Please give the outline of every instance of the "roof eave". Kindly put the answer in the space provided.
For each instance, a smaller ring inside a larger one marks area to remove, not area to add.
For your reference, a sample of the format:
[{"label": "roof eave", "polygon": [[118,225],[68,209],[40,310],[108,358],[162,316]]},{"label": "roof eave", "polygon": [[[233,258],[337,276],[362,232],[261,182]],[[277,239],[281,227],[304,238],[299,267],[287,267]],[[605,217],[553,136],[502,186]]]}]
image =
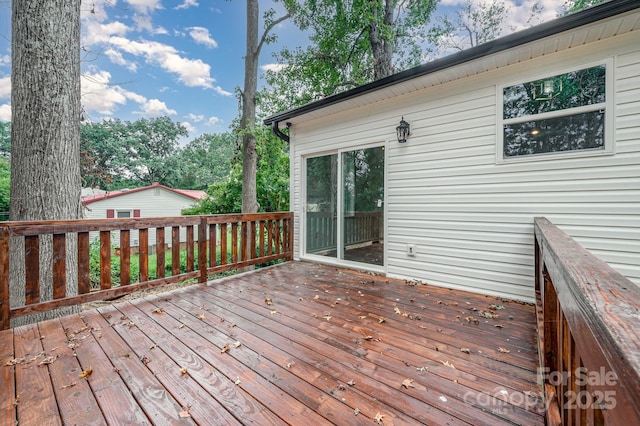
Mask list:
[{"label": "roof eave", "polygon": [[366,94],[422,76],[426,75],[468,62],[538,40],[640,8],[639,0],[611,0],[578,12],[567,15],[544,23],[497,39],[451,55],[436,59],[432,61],[352,89],[267,117],[263,122],[268,126],[311,112]]}]

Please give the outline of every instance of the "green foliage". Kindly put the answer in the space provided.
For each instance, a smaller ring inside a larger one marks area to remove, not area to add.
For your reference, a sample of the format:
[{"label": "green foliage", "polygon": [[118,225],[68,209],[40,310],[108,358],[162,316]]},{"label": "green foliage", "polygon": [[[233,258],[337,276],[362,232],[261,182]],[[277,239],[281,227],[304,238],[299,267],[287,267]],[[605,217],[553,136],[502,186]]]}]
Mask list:
[{"label": "green foliage", "polygon": [[0,157],[9,157],[11,149],[11,122],[0,122]]},{"label": "green foliage", "polygon": [[99,186],[106,189],[116,189],[123,186],[131,186],[132,181],[138,186],[148,185],[154,182],[166,184],[173,178],[176,170],[175,164],[179,138],[188,136],[186,128],[179,123],[175,123],[168,117],[160,117],[152,119],[142,119],[132,122],[115,119],[106,120],[100,123],[87,123],[81,127],[81,171],[84,186]]},{"label": "green foliage", "polygon": [[586,8],[596,5],[606,0],[566,0],[563,6],[566,12],[564,13],[567,14],[573,12],[579,11]]},{"label": "green foliage", "polygon": [[237,146],[235,134],[230,133],[221,134],[204,134],[189,143],[175,156],[175,171],[173,177],[169,182],[171,187],[186,189],[206,189],[210,185],[224,180],[229,174],[231,170],[231,161]]},{"label": "green foliage", "polygon": [[293,49],[285,48],[275,56],[281,67],[276,71],[268,71],[266,75],[271,91],[262,95],[261,110],[271,112],[277,112],[352,88],[382,77],[376,67],[391,54],[389,71],[396,71],[420,64],[421,52],[418,35],[427,22],[436,5],[436,0],[355,0],[348,2],[340,0],[286,0],[285,5],[294,12],[294,23],[310,34],[310,45],[304,49],[300,48]]},{"label": "green foliage", "polygon": [[[257,200],[259,204],[259,211],[287,211],[289,207],[289,161],[287,144],[272,133],[271,129],[264,127],[259,127],[255,129],[256,147],[258,157],[256,183],[257,187]],[[207,192],[208,196],[204,199],[199,201],[197,205],[182,212],[187,215],[236,213],[241,211],[242,191],[242,159],[240,153],[233,160],[230,172],[224,181],[210,186]]]},{"label": "green foliage", "polygon": [[[464,50],[493,40],[499,36],[504,28],[504,23],[507,19],[510,9],[502,0],[494,0],[478,3],[467,0],[465,4],[455,12],[454,16],[445,15],[437,17],[435,24],[431,26],[427,34],[427,40],[431,45],[428,51],[437,55],[447,53]],[[538,9],[537,3],[532,9],[532,13]]]},{"label": "green foliage", "polygon": [[4,221],[8,220],[9,209],[10,193],[10,165],[9,161],[5,158],[0,158],[0,221]]}]

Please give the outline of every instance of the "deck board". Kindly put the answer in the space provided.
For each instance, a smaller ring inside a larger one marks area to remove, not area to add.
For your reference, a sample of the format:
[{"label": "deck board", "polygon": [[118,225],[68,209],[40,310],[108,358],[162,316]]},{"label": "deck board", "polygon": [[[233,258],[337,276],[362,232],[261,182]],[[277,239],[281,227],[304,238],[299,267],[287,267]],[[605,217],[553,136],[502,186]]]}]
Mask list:
[{"label": "deck board", "polygon": [[[414,284],[360,272],[304,262],[293,262],[203,285],[195,285],[171,292],[116,304],[62,318],[2,332],[0,336],[1,424],[56,424],[195,424],[374,424],[376,417],[384,424],[489,425],[544,425],[538,394],[535,312],[533,306],[464,292]],[[90,367],[94,371],[87,379],[79,378],[81,371]],[[492,312],[497,318],[483,318],[480,312]],[[53,362],[39,366],[39,362],[50,355]]]}]

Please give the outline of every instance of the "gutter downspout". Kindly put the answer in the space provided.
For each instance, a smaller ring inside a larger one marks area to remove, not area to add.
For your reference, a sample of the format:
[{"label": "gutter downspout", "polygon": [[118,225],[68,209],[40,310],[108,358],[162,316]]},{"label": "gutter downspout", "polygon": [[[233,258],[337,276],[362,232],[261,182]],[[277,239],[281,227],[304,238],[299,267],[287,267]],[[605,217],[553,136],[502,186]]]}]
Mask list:
[{"label": "gutter downspout", "polygon": [[[279,122],[275,120],[272,124],[272,130],[276,136],[286,142],[290,142],[290,137],[282,132],[279,128]],[[286,124],[288,128],[291,127],[291,123],[287,122]]]}]

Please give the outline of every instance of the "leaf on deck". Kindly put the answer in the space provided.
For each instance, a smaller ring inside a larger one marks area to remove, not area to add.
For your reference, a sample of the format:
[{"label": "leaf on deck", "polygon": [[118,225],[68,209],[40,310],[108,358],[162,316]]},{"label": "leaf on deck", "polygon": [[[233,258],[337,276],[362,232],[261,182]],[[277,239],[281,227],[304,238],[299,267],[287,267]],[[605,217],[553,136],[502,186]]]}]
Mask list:
[{"label": "leaf on deck", "polygon": [[229,352],[230,348],[231,347],[227,344],[226,344],[221,348],[220,352],[222,353],[226,353]]},{"label": "leaf on deck", "polygon": [[510,353],[510,350],[502,347],[498,347],[498,351],[502,353]]},{"label": "leaf on deck", "polygon": [[415,386],[413,384],[414,380],[409,378],[406,378],[402,383],[402,387],[407,388],[407,389],[411,387],[411,388],[415,388]]},{"label": "leaf on deck", "polygon": [[384,415],[379,412],[375,415],[374,420],[377,424],[383,424],[383,421]]},{"label": "leaf on deck", "polygon": [[158,314],[163,313],[163,309],[160,307],[159,307],[155,309],[151,312],[154,313]]},{"label": "leaf on deck", "polygon": [[455,367],[452,363],[451,365],[448,361],[441,361],[443,365],[444,365],[451,368],[455,369]]},{"label": "leaf on deck", "polygon": [[92,368],[90,368],[85,370],[78,376],[81,378],[87,378],[91,376],[92,372]]},{"label": "leaf on deck", "polygon": [[271,305],[273,304],[271,298],[267,297],[264,300],[265,303],[270,306]]},{"label": "leaf on deck", "polygon": [[460,351],[467,354],[470,354],[471,352],[469,348],[461,348]]}]

